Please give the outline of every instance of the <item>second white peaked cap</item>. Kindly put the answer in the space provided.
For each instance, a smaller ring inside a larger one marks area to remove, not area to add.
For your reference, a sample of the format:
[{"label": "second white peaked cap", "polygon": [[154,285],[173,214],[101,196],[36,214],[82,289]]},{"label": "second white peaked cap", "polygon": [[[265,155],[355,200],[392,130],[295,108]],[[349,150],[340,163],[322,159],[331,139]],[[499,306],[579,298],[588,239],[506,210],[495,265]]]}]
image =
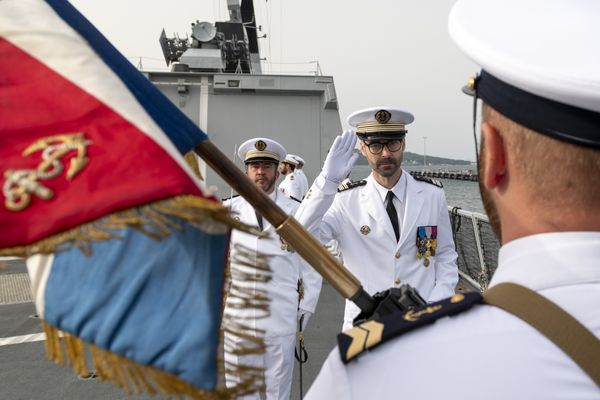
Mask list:
[{"label": "second white peaked cap", "polygon": [[600,113],[600,1],[588,0],[459,0],[451,10],[449,18],[449,33],[459,48],[485,70],[500,80],[533,94],[562,103]]},{"label": "second white peaked cap", "polygon": [[355,129],[357,136],[362,139],[394,139],[403,138],[407,131],[405,126],[413,122],[414,118],[413,114],[395,107],[382,106],[368,108],[356,111],[349,116],[347,120],[348,124]]},{"label": "second white peaked cap", "polygon": [[284,147],[277,142],[271,139],[261,137],[250,139],[240,145],[238,151],[238,157],[246,163],[256,161],[270,161],[278,163],[285,159],[287,153]]},{"label": "second white peaked cap", "polygon": [[290,154],[287,154],[283,161],[285,163],[287,163],[296,166],[298,165],[298,162],[294,155]]},{"label": "second white peaked cap", "polygon": [[292,154],[288,154],[287,157],[291,157],[292,159],[296,160],[296,161],[299,165],[300,163],[305,164],[305,162],[303,158],[297,155]]}]

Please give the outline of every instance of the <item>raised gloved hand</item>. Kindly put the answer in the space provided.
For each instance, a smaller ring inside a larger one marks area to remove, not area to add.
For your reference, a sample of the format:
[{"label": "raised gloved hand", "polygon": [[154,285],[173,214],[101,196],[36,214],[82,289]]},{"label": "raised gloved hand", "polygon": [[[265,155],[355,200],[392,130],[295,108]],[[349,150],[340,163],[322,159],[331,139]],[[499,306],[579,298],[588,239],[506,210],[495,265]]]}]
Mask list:
[{"label": "raised gloved hand", "polygon": [[323,166],[322,174],[327,180],[339,184],[350,172],[358,157],[357,153],[353,154],[356,144],[357,137],[352,130],[347,130],[341,135],[336,137],[330,149]]}]

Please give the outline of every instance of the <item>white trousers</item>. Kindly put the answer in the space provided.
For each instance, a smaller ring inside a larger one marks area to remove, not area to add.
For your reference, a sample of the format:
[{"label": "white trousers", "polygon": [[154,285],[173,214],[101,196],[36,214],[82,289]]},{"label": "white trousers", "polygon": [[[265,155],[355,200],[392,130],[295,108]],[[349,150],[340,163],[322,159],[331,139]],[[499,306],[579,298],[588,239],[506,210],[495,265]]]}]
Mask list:
[{"label": "white trousers", "polygon": [[[265,338],[266,349],[265,354],[259,355],[239,355],[225,354],[225,361],[238,365],[249,365],[264,368],[264,374],[267,400],[288,400],[290,396],[295,358],[294,360],[295,333],[290,335]],[[226,387],[232,387],[240,382],[240,376],[232,374],[226,374]],[[254,394],[242,397],[245,400],[257,400],[261,398],[259,392]],[[236,341],[241,344],[239,340]]]}]

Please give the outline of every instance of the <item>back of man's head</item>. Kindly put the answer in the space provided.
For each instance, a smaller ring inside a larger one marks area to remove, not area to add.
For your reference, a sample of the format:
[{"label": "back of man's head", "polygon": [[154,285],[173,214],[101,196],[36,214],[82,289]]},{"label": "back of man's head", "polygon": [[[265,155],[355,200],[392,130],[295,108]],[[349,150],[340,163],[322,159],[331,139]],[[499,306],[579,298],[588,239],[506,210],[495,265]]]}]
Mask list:
[{"label": "back of man's head", "polygon": [[551,138],[527,128],[507,118],[489,106],[483,105],[483,120],[497,128],[502,134],[505,141],[507,161],[523,185],[528,204],[532,212],[543,213],[546,217],[558,222],[562,215],[600,213],[600,149],[586,147]]},{"label": "back of man's head", "polygon": [[[522,236],[543,232],[600,230],[600,105],[600,52],[596,51],[600,34],[600,3],[586,0],[557,1],[532,0],[459,0],[452,9],[449,19],[449,31],[456,44],[482,68],[480,74],[469,81],[466,91],[484,102],[483,114],[480,180],[484,204],[496,232],[501,232],[502,243]],[[510,30],[506,30],[506,21],[510,21]]]}]

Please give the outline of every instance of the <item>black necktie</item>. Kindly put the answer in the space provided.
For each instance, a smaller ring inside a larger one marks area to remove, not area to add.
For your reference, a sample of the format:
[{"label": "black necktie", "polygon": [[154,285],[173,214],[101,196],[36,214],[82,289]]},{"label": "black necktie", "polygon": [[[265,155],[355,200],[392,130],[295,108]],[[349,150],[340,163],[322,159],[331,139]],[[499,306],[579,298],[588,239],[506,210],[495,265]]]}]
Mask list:
[{"label": "black necktie", "polygon": [[263,230],[263,219],[262,215],[258,213],[259,212],[255,210],[255,214],[257,219],[258,225],[261,231]]},{"label": "black necktie", "polygon": [[395,234],[397,242],[399,239],[399,225],[397,212],[395,207],[393,203],[394,194],[392,191],[388,191],[386,198],[387,203],[386,210],[392,224]]}]

